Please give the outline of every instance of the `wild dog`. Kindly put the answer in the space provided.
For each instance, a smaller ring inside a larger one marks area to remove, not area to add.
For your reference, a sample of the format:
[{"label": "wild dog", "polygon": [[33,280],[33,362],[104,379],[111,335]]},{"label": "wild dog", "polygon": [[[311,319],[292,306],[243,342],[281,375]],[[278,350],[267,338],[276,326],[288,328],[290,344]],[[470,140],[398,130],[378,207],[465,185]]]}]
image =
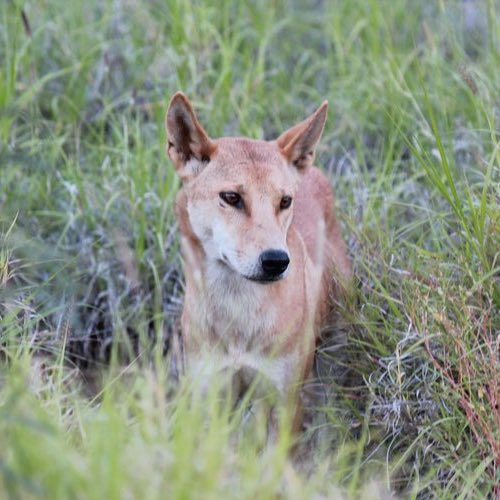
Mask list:
[{"label": "wild dog", "polygon": [[299,392],[300,385],[309,377],[313,363],[316,340],[331,311],[334,292],[351,277],[351,267],[334,210],[334,199],[330,183],[325,175],[313,165],[315,150],[323,132],[328,106],[326,101],[306,119],[280,135],[276,140],[268,141],[237,137],[210,138],[200,124],[187,97],[179,91],[172,97],[166,114],[167,152],[182,182],[174,204],[181,235],[181,248],[186,284],[181,324],[185,370],[203,377],[208,371],[231,369],[234,385],[240,388],[248,387],[256,375],[262,376],[273,386],[279,397],[291,410],[294,429],[299,429],[302,417]]}]

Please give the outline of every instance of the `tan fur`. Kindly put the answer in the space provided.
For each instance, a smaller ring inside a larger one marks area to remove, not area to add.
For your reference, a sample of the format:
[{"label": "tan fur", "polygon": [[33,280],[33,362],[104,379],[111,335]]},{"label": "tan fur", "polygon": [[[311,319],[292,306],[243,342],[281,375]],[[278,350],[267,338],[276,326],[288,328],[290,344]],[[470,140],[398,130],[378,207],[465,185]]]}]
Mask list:
[{"label": "tan fur", "polygon": [[[351,278],[351,267],[334,213],[334,199],[329,181],[320,170],[313,166],[314,150],[321,136],[326,118],[327,102],[305,120],[284,133],[274,142],[229,137],[211,140],[200,125],[189,101],[182,93],[176,93],[171,101],[166,116],[168,139],[167,151],[183,183],[176,200],[176,212],[179,223],[186,284],[185,302],[181,321],[186,369],[203,377],[213,371],[229,369],[247,386],[258,373],[268,380],[280,397],[294,411],[294,427],[300,426],[301,414],[298,402],[298,388],[309,376],[313,362],[316,338],[329,316],[335,285]],[[269,248],[289,255],[288,269],[273,282],[253,281],[263,274],[262,255]],[[239,193],[242,207],[229,206],[219,194],[224,192]],[[279,208],[284,196],[292,196],[291,208]]]}]

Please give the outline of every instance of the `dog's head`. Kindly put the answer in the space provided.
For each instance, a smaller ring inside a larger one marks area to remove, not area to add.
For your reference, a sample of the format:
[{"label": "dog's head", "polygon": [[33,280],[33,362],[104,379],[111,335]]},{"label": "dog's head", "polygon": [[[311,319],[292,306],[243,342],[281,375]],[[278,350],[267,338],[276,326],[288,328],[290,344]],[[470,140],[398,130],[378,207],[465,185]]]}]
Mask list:
[{"label": "dog's head", "polygon": [[187,214],[192,231],[199,240],[209,261],[219,263],[248,279],[260,282],[269,282],[278,280],[285,276],[290,259],[287,243],[287,235],[293,217],[294,199],[301,174],[313,163],[315,148],[321,136],[326,119],[327,105],[326,101],[308,118],[285,132],[273,142],[230,137],[211,139],[200,124],[187,97],[179,92],[172,97],[166,116],[166,126],[168,137],[167,152],[182,180],[187,202]]}]

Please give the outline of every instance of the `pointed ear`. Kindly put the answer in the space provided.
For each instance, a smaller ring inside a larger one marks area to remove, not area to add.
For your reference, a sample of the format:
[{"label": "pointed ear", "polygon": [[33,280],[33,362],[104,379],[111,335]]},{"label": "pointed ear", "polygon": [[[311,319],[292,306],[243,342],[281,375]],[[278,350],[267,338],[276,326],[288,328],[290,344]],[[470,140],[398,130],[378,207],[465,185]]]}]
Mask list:
[{"label": "pointed ear", "polygon": [[287,159],[291,163],[301,170],[313,164],[316,145],[319,141],[323,132],[327,114],[328,102],[324,101],[318,109],[303,121],[281,134],[277,141],[282,153]]},{"label": "pointed ear", "polygon": [[165,125],[167,133],[167,152],[175,167],[180,177],[184,180],[197,174],[210,159],[216,149],[216,144],[210,139],[198,120],[195,114],[191,104],[187,97],[181,92],[177,92],[171,99],[165,118]]}]

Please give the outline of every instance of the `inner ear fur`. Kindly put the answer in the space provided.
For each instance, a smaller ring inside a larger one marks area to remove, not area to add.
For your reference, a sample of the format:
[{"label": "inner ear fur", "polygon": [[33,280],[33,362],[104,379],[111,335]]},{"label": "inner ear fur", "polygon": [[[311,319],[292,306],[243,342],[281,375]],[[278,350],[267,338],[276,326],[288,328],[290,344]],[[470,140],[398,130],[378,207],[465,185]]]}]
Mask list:
[{"label": "inner ear fur", "polygon": [[328,102],[324,101],[319,108],[303,121],[287,130],[278,137],[277,141],[282,153],[287,159],[292,164],[301,170],[313,164],[314,159],[315,149],[321,137],[323,132],[327,114]]},{"label": "inner ear fur", "polygon": [[167,133],[167,152],[174,165],[181,177],[185,177],[197,173],[204,163],[208,162],[216,149],[216,145],[209,137],[199,122],[191,104],[188,98],[181,92],[177,92],[172,98],[168,107],[165,119],[165,125]]}]

